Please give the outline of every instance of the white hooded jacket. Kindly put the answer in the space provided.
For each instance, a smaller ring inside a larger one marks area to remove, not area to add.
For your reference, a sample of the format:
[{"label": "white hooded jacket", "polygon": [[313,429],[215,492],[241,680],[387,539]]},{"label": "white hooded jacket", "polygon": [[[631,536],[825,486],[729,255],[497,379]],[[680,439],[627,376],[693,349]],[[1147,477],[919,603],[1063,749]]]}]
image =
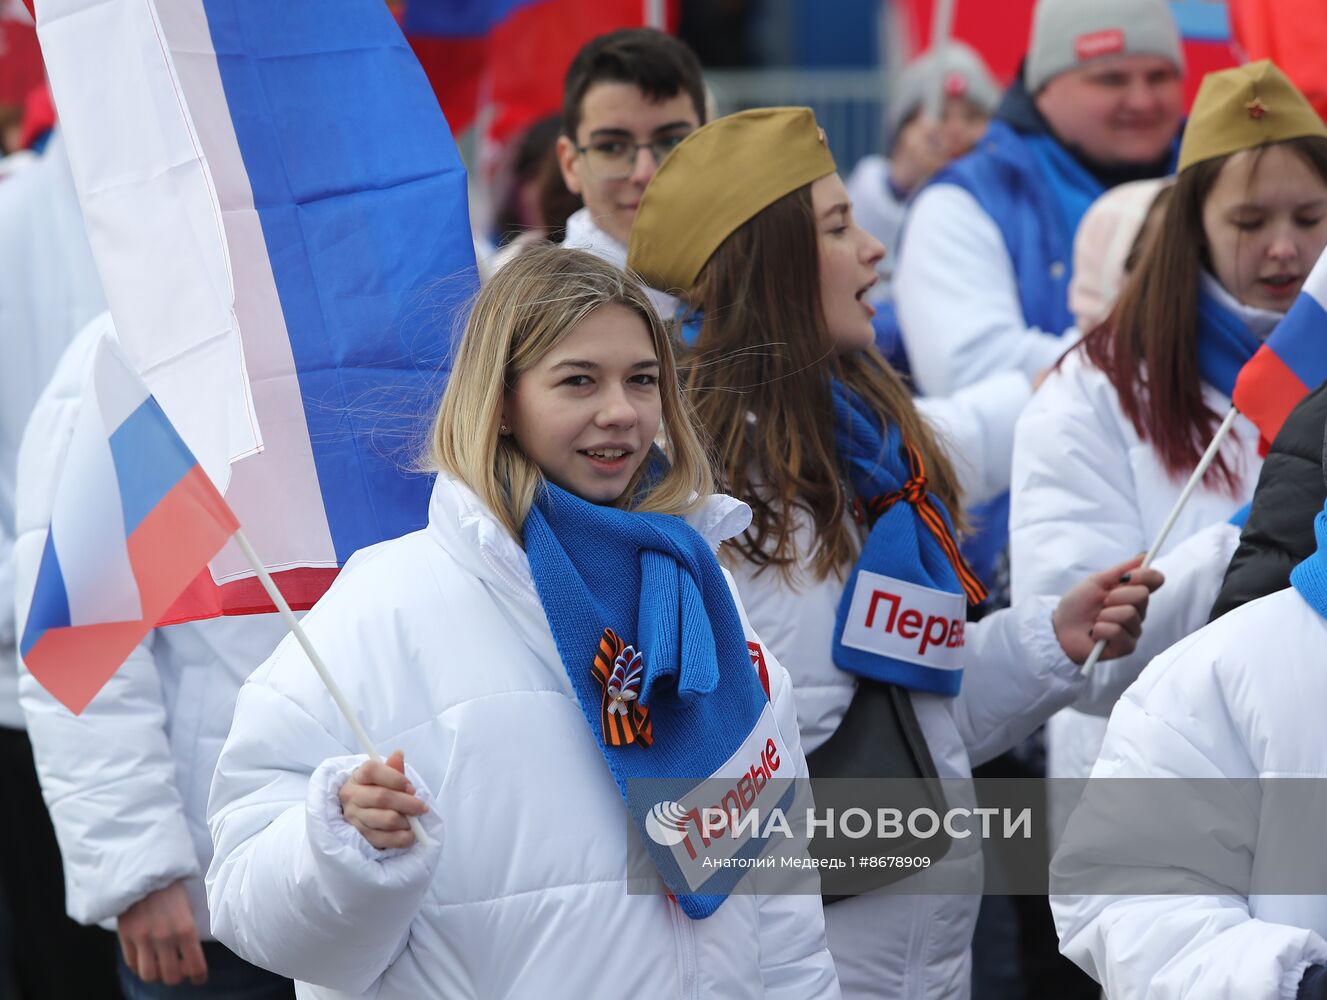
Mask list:
[{"label": "white hooded jacket", "polygon": [[[243,688],[212,790],[209,816],[217,852],[207,879],[215,934],[248,960],[298,979],[301,997],[476,998],[635,996],[646,998],[831,998],[839,996],[817,895],[732,895],[708,919],[692,921],[665,895],[628,893],[628,816],[559,657],[523,551],[471,492],[452,477],[438,477],[426,529],[360,552],[305,621],[309,634],[379,749],[402,749],[410,778],[431,808],[422,820],[437,846],[377,852],[342,816],[337,791],[360,761],[354,738],[297,646],[287,641]],[[770,656],[768,663],[774,718],[800,774],[805,775],[788,675]],[[744,504],[716,496],[689,520],[713,545],[743,528],[750,516]]]},{"label": "white hooded jacket", "polygon": [[[826,932],[845,998],[887,998],[891,1000],[951,1000],[968,996],[971,976],[969,949],[982,891],[983,865],[978,838],[956,840],[932,871],[912,876],[892,887],[888,895],[859,897],[830,904],[825,909]],[[1059,707],[1071,701],[1082,687],[1077,668],[1063,653],[1050,622],[1056,598],[1032,598],[966,627],[966,667],[959,696],[952,698],[914,691],[912,705],[941,779],[969,779],[972,765],[983,763],[1019,742]],[[758,574],[749,561],[730,564],[751,623],[780,661],[790,666],[802,743],[808,753],[823,744],[837,729],[855,692],[854,677],[835,666],[831,654],[837,609],[845,583],[835,578],[819,580],[801,571],[788,583],[773,569]],[[814,528],[804,511],[795,509],[797,551],[810,551]],[[928,883],[968,886],[963,894],[923,892]],[[972,807],[976,802],[950,802],[946,805]]]},{"label": "white hooded jacket", "polygon": [[[1327,779],[1327,742],[1323,737],[1322,708],[1327,702],[1323,650],[1327,645],[1327,623],[1291,588],[1237,608],[1156,658],[1116,705],[1092,779],[1238,779],[1241,808],[1205,811],[1195,824],[1149,822],[1146,809],[1121,810],[1104,819],[1089,809],[1094,794],[1090,789],[1081,808],[1088,825],[1079,833],[1076,813],[1064,845],[1052,862],[1052,887],[1061,872],[1089,870],[1092,887],[1182,880],[1193,892],[1161,895],[1056,895],[1051,900],[1062,951],[1101,983],[1112,1000],[1205,1000],[1218,997],[1245,1000],[1293,1000],[1307,966],[1327,963],[1327,894],[1244,895],[1237,886],[1255,884],[1263,852],[1273,853],[1279,872],[1302,873],[1306,890],[1321,889],[1323,880],[1322,813],[1287,816],[1268,779]],[[1077,853],[1081,842],[1091,853]]]}]

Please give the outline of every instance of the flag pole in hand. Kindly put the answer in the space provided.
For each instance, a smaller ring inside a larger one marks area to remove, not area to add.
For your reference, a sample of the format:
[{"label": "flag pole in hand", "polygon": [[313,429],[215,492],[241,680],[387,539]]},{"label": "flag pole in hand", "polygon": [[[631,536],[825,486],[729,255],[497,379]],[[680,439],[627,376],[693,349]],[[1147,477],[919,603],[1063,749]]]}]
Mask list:
[{"label": "flag pole in hand", "polygon": [[[375,762],[382,760],[343,693],[272,579],[242,530],[236,530],[233,538],[254,569],[264,589],[311,662],[336,705],[350,726],[362,752]],[[417,816],[407,816],[408,823],[418,842],[425,846],[434,846],[435,841],[427,834]]]},{"label": "flag pole in hand", "polygon": [[[1219,426],[1212,440],[1172,508],[1156,538],[1146,553],[1139,568],[1144,569],[1149,567],[1161,548],[1194,490],[1204,477],[1219,451],[1220,447],[1238,415],[1238,410],[1232,406]],[[1099,639],[1080,671],[1083,676],[1089,675],[1105,649],[1106,641]]]}]

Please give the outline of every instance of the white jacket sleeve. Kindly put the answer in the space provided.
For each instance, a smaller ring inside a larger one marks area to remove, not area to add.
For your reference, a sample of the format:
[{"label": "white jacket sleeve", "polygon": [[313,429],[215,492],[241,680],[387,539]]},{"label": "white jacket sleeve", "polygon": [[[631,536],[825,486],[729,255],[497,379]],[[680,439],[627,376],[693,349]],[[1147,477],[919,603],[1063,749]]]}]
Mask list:
[{"label": "white jacket sleeve", "polygon": [[76,716],[46,692],[26,670],[20,675],[20,697],[43,791],[60,846],[66,886],[66,908],[71,918],[86,924],[110,921],[147,895],[178,880],[202,874],[177,781],[175,760],[168,739],[164,699],[150,635],[129,657],[82,713]]},{"label": "white jacket sleeve", "polygon": [[[1097,802],[1091,784],[1052,863],[1052,907],[1063,953],[1100,982],[1111,1000],[1197,1000],[1213,997],[1236,997],[1242,1000],[1293,1000],[1307,966],[1327,962],[1327,941],[1311,930],[1253,918],[1246,898],[1230,887],[1231,881],[1249,881],[1257,838],[1256,813],[1227,814],[1195,845],[1193,827],[1150,822],[1142,809],[1109,809],[1110,795]],[[1116,707],[1093,779],[1183,777],[1221,780],[1227,772],[1164,718],[1150,711],[1130,690]],[[1159,873],[1182,879],[1189,892],[1163,895],[1062,895],[1086,872],[1093,886],[1159,883]],[[1212,720],[1204,705],[1183,706],[1182,712],[1218,726],[1229,726],[1229,716]],[[1074,833],[1078,823],[1111,830],[1105,837]],[[1146,844],[1146,864],[1130,849]],[[1237,745],[1240,737],[1232,732],[1225,744]]]},{"label": "white jacket sleeve", "polygon": [[1027,376],[1018,371],[1005,371],[988,376],[947,396],[927,396],[916,399],[917,407],[940,435],[955,466],[965,503],[979,503],[1004,493],[1009,489],[1015,426],[1019,415],[1031,396],[1031,384]]},{"label": "white jacket sleeve", "polygon": [[[206,881],[214,935],[247,960],[291,978],[357,994],[368,990],[407,945],[410,926],[430,885],[439,856],[443,825],[432,809],[421,820],[437,844],[430,847],[417,844],[406,850],[377,851],[344,819],[336,794],[363,758],[346,747],[292,699],[260,681],[271,661],[241,689],[232,727],[214,777],[209,804],[209,822],[216,850]],[[407,763],[407,772],[420,797],[432,807],[432,797],[417,772]],[[305,655],[289,640],[274,653],[273,660]]]},{"label": "white jacket sleeve", "polygon": [[[826,941],[821,897],[813,892],[798,893],[788,892],[786,872],[777,882],[786,891],[776,894],[761,894],[758,899],[760,926],[760,964],[765,996],[771,1000],[834,1000],[840,996],[837,976]],[[794,776],[800,786],[792,810],[794,833],[804,831],[806,810],[811,805],[808,768],[802,748],[791,680],[786,670],[751,628],[731,574],[725,570],[748,640],[756,642],[763,651],[775,721],[794,760]],[[808,876],[818,884],[818,878],[812,868]]]},{"label": "white jacket sleeve", "polygon": [[[1051,376],[1020,417],[1015,434],[1010,525],[1011,587],[1015,602],[1028,595],[1062,594],[1087,576],[1147,550],[1153,542],[1143,527],[1127,443],[1120,435],[1114,415],[1101,413],[1078,387],[1074,378],[1061,370]],[[1097,665],[1074,708],[1095,715],[1108,716],[1117,699],[1153,657],[1205,624],[1239,538],[1239,528],[1221,520],[1191,535],[1152,563],[1167,581],[1150,599],[1142,636],[1134,654]]]},{"label": "white jacket sleeve", "polygon": [[[1238,545],[1240,530],[1228,522],[1220,522],[1198,532],[1152,563],[1162,573],[1166,582],[1150,599],[1142,634],[1133,654],[1097,664],[1089,677],[1087,685],[1072,707],[1087,714],[1108,718],[1119,698],[1152,659],[1205,624],[1223,581],[1226,568]],[[1096,568],[1103,568],[1118,560],[1107,559]]]},{"label": "white jacket sleeve", "polygon": [[925,188],[912,205],[894,277],[894,295],[902,334],[916,383],[928,395],[947,395],[994,372],[1015,369],[1030,377],[1053,364],[1077,336],[1029,327],[1024,317],[1012,263],[999,230],[970,193],[954,185],[940,183]]},{"label": "white jacket sleeve", "polygon": [[967,626],[965,643],[970,655],[954,710],[957,724],[974,767],[991,759],[1020,742],[1059,709],[1073,702],[1085,685],[1077,665],[1067,658],[1055,635],[1051,617],[1058,598],[1029,597]]},{"label": "white jacket sleeve", "polygon": [[[47,693],[26,671],[20,672],[19,693],[44,794],[62,853],[66,886],[66,907],[71,917],[82,923],[108,922],[148,894],[179,879],[200,874],[198,857],[188,828],[167,733],[163,692],[150,636],[134,650],[81,715],[76,716]],[[83,366],[102,334],[93,324],[70,347],[32,413],[20,447],[14,559],[17,621],[25,621],[45,540],[58,476],[77,415]]]}]

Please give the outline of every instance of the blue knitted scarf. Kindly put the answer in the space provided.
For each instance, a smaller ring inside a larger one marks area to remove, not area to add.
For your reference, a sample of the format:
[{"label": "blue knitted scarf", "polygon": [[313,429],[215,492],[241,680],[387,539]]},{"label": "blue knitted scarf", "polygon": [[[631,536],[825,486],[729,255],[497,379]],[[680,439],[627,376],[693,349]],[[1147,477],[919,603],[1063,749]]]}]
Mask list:
[{"label": "blue knitted scarf", "polygon": [[837,666],[845,671],[921,691],[954,696],[960,689],[965,602],[979,603],[986,592],[958,551],[947,509],[928,495],[924,468],[919,454],[903,440],[897,427],[882,428],[880,419],[856,393],[836,381],[833,388],[838,454],[858,499],[859,512],[872,527],[839,603],[832,656]]},{"label": "blue knitted scarf", "polygon": [[1199,293],[1197,338],[1198,366],[1203,380],[1219,390],[1228,397],[1232,395],[1236,378],[1241,368],[1250,360],[1261,344],[1258,338],[1239,317],[1204,289]]},{"label": "blue knitted scarf", "polygon": [[1290,582],[1307,603],[1317,611],[1320,616],[1327,619],[1327,503],[1323,511],[1319,512],[1314,521],[1314,527],[1317,549],[1293,569],[1290,575]]},{"label": "blue knitted scarf", "polygon": [[[660,802],[658,781],[640,783],[633,779],[673,779],[672,803],[725,765],[746,764],[741,751],[755,736],[764,750],[767,729],[782,748],[735,602],[715,555],[700,534],[679,517],[592,504],[552,484],[544,484],[523,526],[524,544],[536,588],[563,663],[592,732],[656,866],[687,916],[700,919],[714,913],[744,872],[738,867],[707,870],[704,885],[685,875],[678,859],[693,842],[664,844],[657,835],[659,819],[681,831],[680,813],[651,815]],[[774,755],[776,778],[792,777],[792,763],[786,750]],[[756,776],[763,789],[772,769],[757,755]],[[761,851],[763,842],[753,838],[741,853],[749,857]],[[790,782],[768,786],[786,788],[785,807],[793,794]]]}]

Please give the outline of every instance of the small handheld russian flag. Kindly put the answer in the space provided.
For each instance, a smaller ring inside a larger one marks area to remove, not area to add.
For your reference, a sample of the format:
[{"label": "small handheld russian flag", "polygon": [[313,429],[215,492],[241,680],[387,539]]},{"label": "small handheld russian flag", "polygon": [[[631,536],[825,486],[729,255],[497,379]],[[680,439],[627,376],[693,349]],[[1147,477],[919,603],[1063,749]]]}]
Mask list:
[{"label": "small handheld russian flag", "polygon": [[1323,253],[1313,268],[1293,306],[1264,343],[1239,373],[1232,395],[1233,405],[1259,428],[1266,443],[1273,441],[1291,411],[1307,395],[1327,380],[1327,284],[1327,253]]},{"label": "small handheld russian flag", "polygon": [[81,712],[170,606],[239,527],[235,517],[150,392],[111,339],[103,337],[96,348],[84,398],[65,459],[19,650],[29,671],[54,696],[75,713]]}]

